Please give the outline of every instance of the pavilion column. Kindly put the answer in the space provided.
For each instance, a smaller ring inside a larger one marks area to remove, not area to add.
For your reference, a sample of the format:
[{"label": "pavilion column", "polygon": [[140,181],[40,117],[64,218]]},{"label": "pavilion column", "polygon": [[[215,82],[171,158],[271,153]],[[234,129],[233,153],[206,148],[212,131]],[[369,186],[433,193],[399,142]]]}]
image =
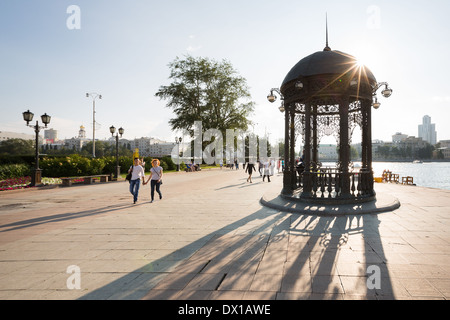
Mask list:
[{"label": "pavilion column", "polygon": [[371,111],[372,113],[371,103],[367,101],[365,101],[366,106],[367,110],[367,121],[366,125],[367,137],[367,156],[366,154],[367,162],[367,171],[368,169],[367,177],[368,193],[371,195],[375,195],[374,186],[373,176],[372,163],[372,138],[371,117]]},{"label": "pavilion column", "polygon": [[367,114],[367,121],[366,125],[367,137],[367,142],[366,140],[367,146],[367,156],[366,154],[367,162],[367,167],[371,172],[372,170],[372,138],[371,117],[371,103],[367,101],[366,101],[362,104],[366,104]]},{"label": "pavilion column", "polygon": [[339,105],[340,127],[340,134],[339,157],[341,167],[340,169],[341,173],[340,176],[341,198],[346,198],[351,196],[350,191],[350,181],[349,168],[350,156],[349,133],[349,120],[348,116],[349,104],[349,100],[348,96],[343,96],[340,101]]},{"label": "pavilion column", "polygon": [[290,109],[290,121],[289,125],[290,135],[290,162],[291,184],[291,190],[295,190],[297,187],[297,179],[296,174],[297,176],[295,165],[295,105],[293,105]]},{"label": "pavilion column", "polygon": [[285,109],[285,129],[284,162],[283,183],[283,187],[282,194],[291,194],[293,190],[292,187],[292,181],[291,183],[292,174],[290,171],[291,166],[290,165],[290,110],[290,106],[286,104]]},{"label": "pavilion column", "polygon": [[304,173],[303,188],[302,197],[310,197],[312,189],[311,178],[311,171],[310,173],[311,165],[311,103],[307,102],[305,106],[305,134],[304,157],[304,162],[305,166]]},{"label": "pavilion column", "polygon": [[312,159],[315,170],[318,162],[318,144],[317,125],[317,105],[316,103],[313,107],[313,111],[312,115],[313,119],[312,132],[313,139],[312,152]]},{"label": "pavilion column", "polygon": [[371,155],[369,151],[369,148],[371,144],[371,133],[369,132],[370,128],[368,118],[368,113],[370,110],[371,105],[367,100],[363,100],[361,105],[362,123],[362,170],[369,170],[371,166]]},{"label": "pavilion column", "polygon": [[367,141],[366,124],[367,118],[366,109],[366,105],[364,101],[362,101],[361,106],[361,115],[362,119],[361,124],[361,134],[362,132],[361,139],[361,170],[365,170],[367,167]]}]

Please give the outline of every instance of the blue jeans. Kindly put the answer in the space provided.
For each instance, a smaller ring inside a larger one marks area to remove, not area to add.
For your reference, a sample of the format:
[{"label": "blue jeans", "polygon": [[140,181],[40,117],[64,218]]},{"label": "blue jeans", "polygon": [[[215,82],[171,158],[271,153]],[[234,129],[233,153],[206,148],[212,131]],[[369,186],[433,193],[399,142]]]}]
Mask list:
[{"label": "blue jeans", "polygon": [[134,202],[136,202],[138,198],[139,191],[140,185],[140,179],[135,179],[137,180],[130,180],[130,192],[133,196],[134,198]]},{"label": "blue jeans", "polygon": [[161,195],[160,187],[161,183],[158,183],[157,180],[151,180],[151,199],[153,202],[154,198],[154,194],[155,188],[156,186],[156,190],[160,197],[161,200],[162,196],[162,193]]}]

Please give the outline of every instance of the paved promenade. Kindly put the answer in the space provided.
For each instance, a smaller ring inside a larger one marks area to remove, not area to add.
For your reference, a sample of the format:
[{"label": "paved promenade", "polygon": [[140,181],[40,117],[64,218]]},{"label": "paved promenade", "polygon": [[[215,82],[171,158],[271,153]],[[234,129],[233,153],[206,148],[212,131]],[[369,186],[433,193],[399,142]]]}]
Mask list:
[{"label": "paved promenade", "polygon": [[193,173],[166,174],[162,188],[163,199],[150,203],[149,185],[141,186],[138,204],[133,205],[127,182],[119,182],[63,188],[24,190],[0,193],[0,299],[227,299],[231,300],[248,299],[450,299],[450,191],[398,185],[376,184],[376,193],[398,198],[402,206],[391,212],[376,214],[314,215],[284,212],[261,205],[260,198],[281,191],[282,176],[274,176],[271,183],[263,182],[258,175],[249,184],[243,171],[216,170]]}]

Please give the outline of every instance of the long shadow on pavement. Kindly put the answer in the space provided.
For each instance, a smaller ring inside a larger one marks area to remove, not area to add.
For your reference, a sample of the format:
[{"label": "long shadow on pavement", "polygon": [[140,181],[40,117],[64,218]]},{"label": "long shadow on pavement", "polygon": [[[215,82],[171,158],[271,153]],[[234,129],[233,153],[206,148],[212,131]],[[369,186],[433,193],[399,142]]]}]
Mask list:
[{"label": "long shadow on pavement", "polygon": [[0,225],[0,229],[7,228],[9,229],[1,230],[0,232],[6,232],[26,228],[35,226],[47,223],[51,223],[58,222],[86,217],[100,214],[104,213],[108,213],[125,209],[141,205],[142,204],[119,204],[115,205],[112,205],[100,208],[91,209],[82,211],[78,211],[60,214],[42,216],[42,217],[24,220],[8,224]]},{"label": "long shadow on pavement", "polygon": [[[340,299],[345,294],[357,295],[361,298],[371,299],[381,295],[393,298],[393,292],[382,244],[378,228],[379,221],[376,215],[316,216],[312,215],[284,213],[264,207],[250,215],[213,232],[166,256],[151,262],[116,280],[81,297],[80,299],[152,299],[156,300],[179,299],[214,299],[218,298],[239,299]],[[381,288],[369,288],[367,268],[374,265],[378,266],[382,277]],[[350,266],[357,267],[347,274],[336,269]],[[261,224],[254,225],[257,220],[261,220]]]}]

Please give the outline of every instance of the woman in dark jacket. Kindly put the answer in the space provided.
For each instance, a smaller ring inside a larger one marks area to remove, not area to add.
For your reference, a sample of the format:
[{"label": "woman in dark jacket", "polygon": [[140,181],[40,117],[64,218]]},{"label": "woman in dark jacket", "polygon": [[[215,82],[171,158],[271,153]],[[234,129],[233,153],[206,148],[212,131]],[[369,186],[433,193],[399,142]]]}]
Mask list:
[{"label": "woman in dark jacket", "polygon": [[248,176],[247,182],[253,183],[252,182],[251,178],[253,171],[256,171],[255,167],[253,163],[248,163],[248,165],[246,167],[245,172],[248,172],[249,174],[249,178]]}]

